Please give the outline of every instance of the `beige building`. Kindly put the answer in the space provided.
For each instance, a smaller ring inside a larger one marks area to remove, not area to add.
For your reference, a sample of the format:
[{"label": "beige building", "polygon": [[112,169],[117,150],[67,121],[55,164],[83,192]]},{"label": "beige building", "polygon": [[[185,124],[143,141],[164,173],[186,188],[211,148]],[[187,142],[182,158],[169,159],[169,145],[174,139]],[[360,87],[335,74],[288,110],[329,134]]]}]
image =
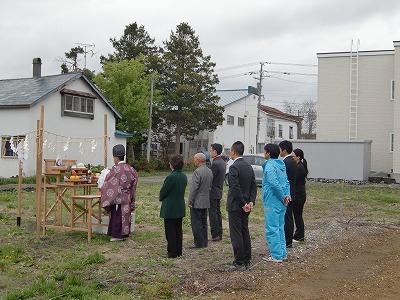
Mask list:
[{"label": "beige building", "polygon": [[[371,170],[377,172],[385,172],[393,175],[398,181],[400,177],[400,92],[399,88],[400,78],[400,41],[394,41],[394,50],[361,51],[318,53],[318,92],[317,115],[317,140],[372,140]],[[332,161],[347,153],[338,153],[338,157],[331,157]]]}]

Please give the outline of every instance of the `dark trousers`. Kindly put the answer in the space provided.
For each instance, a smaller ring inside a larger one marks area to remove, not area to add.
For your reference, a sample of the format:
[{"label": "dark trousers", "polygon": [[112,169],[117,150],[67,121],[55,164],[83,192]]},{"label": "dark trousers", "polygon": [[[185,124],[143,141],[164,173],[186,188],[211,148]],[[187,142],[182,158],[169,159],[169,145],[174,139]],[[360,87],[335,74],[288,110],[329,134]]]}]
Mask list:
[{"label": "dark trousers", "polygon": [[191,208],[190,210],[192,231],[194,239],[194,246],[197,247],[201,248],[209,246],[208,245],[208,241],[207,220],[207,209],[201,209]]},{"label": "dark trousers", "polygon": [[300,241],[304,240],[304,229],[303,210],[306,199],[306,195],[298,196],[296,194],[296,200],[293,204],[293,212],[296,229],[293,238],[296,240]]},{"label": "dark trousers", "polygon": [[209,210],[208,210],[210,223],[211,233],[212,238],[221,237],[223,232],[222,225],[222,220],[220,207],[221,199],[210,199],[210,206]]},{"label": "dark trousers", "polygon": [[180,256],[182,256],[182,240],[183,236],[182,231],[182,218],[177,218],[179,219],[164,219],[165,234],[167,242],[167,249],[168,257],[173,258]]},{"label": "dark trousers", "polygon": [[116,205],[113,205],[106,208],[109,212],[109,218],[110,216],[109,222],[107,235],[111,236],[113,238],[125,238],[129,236],[130,235],[126,235],[122,234],[122,214],[121,205],[118,205],[118,209],[116,211]]},{"label": "dark trousers", "polygon": [[248,213],[246,213],[242,210],[238,210],[236,211],[229,211],[228,214],[229,226],[231,241],[234,253],[235,258],[234,263],[240,265],[249,264],[251,260],[251,243],[249,231],[248,226]]},{"label": "dark trousers", "polygon": [[294,228],[293,211],[293,201],[290,201],[288,205],[286,210],[285,217],[285,227],[284,225],[286,244],[287,246],[292,245],[293,239]]}]

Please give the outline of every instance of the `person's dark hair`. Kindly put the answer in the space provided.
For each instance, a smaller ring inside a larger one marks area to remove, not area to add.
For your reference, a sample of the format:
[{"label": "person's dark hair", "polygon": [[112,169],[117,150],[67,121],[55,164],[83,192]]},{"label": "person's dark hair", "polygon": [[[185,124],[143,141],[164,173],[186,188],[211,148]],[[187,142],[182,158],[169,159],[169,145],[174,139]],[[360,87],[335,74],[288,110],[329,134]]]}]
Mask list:
[{"label": "person's dark hair", "polygon": [[300,158],[300,162],[302,163],[304,167],[306,172],[306,177],[308,174],[307,160],[304,157],[304,152],[300,149],[296,149],[292,151],[294,152],[294,154],[298,157]]},{"label": "person's dark hair", "polygon": [[184,163],[183,156],[181,155],[175,155],[171,157],[169,162],[174,170],[182,170]]},{"label": "person's dark hair", "polygon": [[222,150],[222,145],[217,143],[213,143],[215,144],[211,144],[211,148],[215,150],[217,153],[217,155],[221,155],[223,148]]},{"label": "person's dark hair", "polygon": [[286,140],[283,141],[279,143],[279,148],[283,150],[287,150],[285,151],[289,154],[292,153],[293,149],[293,146],[291,142]]},{"label": "person's dark hair", "polygon": [[231,149],[233,149],[235,153],[241,156],[242,154],[243,156],[244,150],[244,145],[241,141],[237,141],[234,143],[233,144]]},{"label": "person's dark hair", "polygon": [[117,156],[117,157],[119,160],[120,161],[124,161],[125,156]]},{"label": "person's dark hair", "polygon": [[274,159],[277,159],[279,156],[280,151],[278,145],[270,143],[268,145],[267,143],[264,147],[265,152],[269,153],[270,157]]}]

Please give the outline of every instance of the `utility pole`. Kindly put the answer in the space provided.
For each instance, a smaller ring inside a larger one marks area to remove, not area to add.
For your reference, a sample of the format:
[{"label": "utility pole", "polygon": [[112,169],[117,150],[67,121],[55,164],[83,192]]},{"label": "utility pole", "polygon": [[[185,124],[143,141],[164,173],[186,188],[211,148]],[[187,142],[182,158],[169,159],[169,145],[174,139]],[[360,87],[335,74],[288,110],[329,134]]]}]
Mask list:
[{"label": "utility pole", "polygon": [[151,141],[152,139],[152,109],[153,103],[154,85],[154,74],[152,74],[151,79],[151,95],[150,100],[149,119],[149,127],[148,131],[147,150],[147,161],[150,162]]},{"label": "utility pole", "polygon": [[258,87],[258,96],[257,115],[257,123],[256,142],[256,148],[255,152],[257,153],[259,141],[260,122],[260,108],[261,104],[262,86],[263,72],[263,68],[264,62],[260,62],[260,69]]}]

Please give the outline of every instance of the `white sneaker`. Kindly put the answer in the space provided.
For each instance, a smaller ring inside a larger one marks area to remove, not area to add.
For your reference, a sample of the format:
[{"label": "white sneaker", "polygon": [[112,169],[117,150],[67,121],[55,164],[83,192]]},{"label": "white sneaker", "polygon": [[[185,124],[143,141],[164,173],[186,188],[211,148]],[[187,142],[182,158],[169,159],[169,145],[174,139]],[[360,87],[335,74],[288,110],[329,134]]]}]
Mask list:
[{"label": "white sneaker", "polygon": [[110,242],[120,241],[124,241],[126,239],[122,238],[112,238],[111,237]]},{"label": "white sneaker", "polygon": [[281,263],[284,261],[280,259],[276,259],[271,256],[267,256],[269,257],[263,257],[262,260],[266,262],[274,262]]}]

